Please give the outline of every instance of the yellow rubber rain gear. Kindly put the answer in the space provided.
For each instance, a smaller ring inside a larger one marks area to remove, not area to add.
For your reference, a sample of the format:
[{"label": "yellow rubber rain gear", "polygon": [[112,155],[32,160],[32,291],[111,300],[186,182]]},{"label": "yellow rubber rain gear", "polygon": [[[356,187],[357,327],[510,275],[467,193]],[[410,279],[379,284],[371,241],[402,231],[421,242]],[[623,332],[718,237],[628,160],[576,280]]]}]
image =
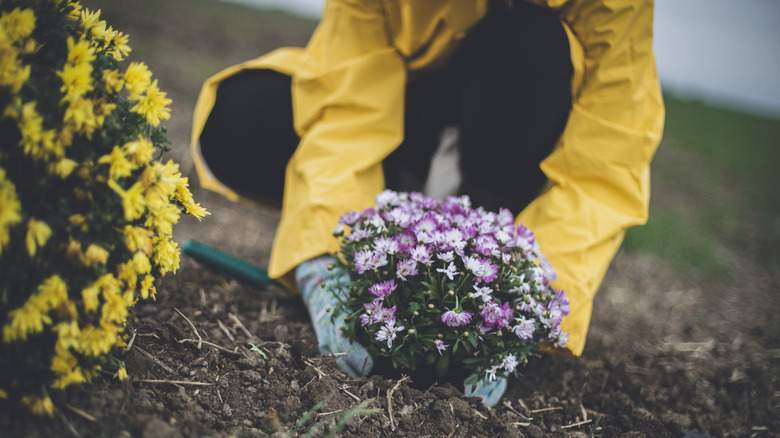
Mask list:
[{"label": "yellow rubber rain gear", "polygon": [[[403,139],[404,90],[407,79],[417,71],[442,65],[471,27],[487,13],[487,0],[327,0],[319,25],[305,48],[283,48],[220,72],[205,82],[195,109],[191,146],[202,185],[237,201],[240,197],[211,176],[198,151],[198,139],[215,100],[219,82],[245,69],[272,69],[292,76],[293,120],[301,141],[287,168],[282,215],[274,242],[268,274],[291,286],[290,274],[301,261],[339,249],[331,232],[341,214],[373,205],[375,195],[385,188],[381,162]],[[653,0],[530,0],[557,12],[569,37],[574,74],[572,80],[572,109],[566,126],[553,152],[540,165],[550,182],[542,194],[516,217],[530,229],[560,277],[556,286],[565,289],[571,303],[571,313],[563,320],[563,328],[570,333],[568,348],[574,356],[582,353],[590,320],[593,298],[628,228],[646,223],[650,193],[649,165],[662,136],[664,109],[652,48]],[[275,147],[258,138],[257,147]]]}]

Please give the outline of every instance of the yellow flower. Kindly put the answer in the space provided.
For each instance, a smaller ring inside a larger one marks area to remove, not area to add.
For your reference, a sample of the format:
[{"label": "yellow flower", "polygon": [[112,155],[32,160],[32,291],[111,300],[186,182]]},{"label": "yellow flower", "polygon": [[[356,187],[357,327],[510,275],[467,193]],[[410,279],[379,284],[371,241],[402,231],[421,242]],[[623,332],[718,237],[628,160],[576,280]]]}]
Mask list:
[{"label": "yellow flower", "polygon": [[139,218],[143,213],[145,209],[145,199],[143,195],[143,186],[137,182],[127,190],[122,189],[114,180],[109,180],[108,184],[122,199],[125,216],[126,221],[132,221]]},{"label": "yellow flower", "polygon": [[[93,29],[100,26],[100,16],[101,10],[91,11],[85,8],[81,11],[81,26],[85,34],[92,32]],[[103,23],[102,27],[105,28],[105,23]]]},{"label": "yellow flower", "polygon": [[67,302],[68,296],[66,284],[59,275],[52,275],[43,282],[39,287],[37,296],[30,297],[36,299],[36,303],[40,310],[44,312],[47,312],[59,306],[63,303]]},{"label": "yellow flower", "polygon": [[67,63],[74,66],[87,65],[91,65],[96,58],[96,55],[94,49],[88,40],[80,39],[77,43],[72,37],[68,37],[67,42],[68,52],[67,59]]},{"label": "yellow flower", "polygon": [[75,350],[89,356],[99,356],[108,353],[117,339],[116,327],[112,325],[102,325],[99,327],[92,325],[87,325],[81,329],[81,333],[78,344]]},{"label": "yellow flower", "polygon": [[154,150],[153,144],[148,140],[139,135],[137,140],[126,143],[122,148],[127,157],[128,157],[138,166],[145,165],[152,161]]},{"label": "yellow flower", "polygon": [[66,19],[72,21],[77,21],[80,17],[82,10],[82,6],[76,1],[71,1],[69,0],[67,6],[67,7],[72,8],[67,12]]},{"label": "yellow flower", "polygon": [[121,366],[114,375],[114,377],[121,381],[127,380],[128,376],[125,366]]},{"label": "yellow flower", "polygon": [[140,287],[141,297],[146,300],[151,294],[152,298],[154,295],[155,289],[153,285],[154,277],[150,275],[146,275],[142,281]]},{"label": "yellow flower", "polygon": [[94,266],[98,264],[106,264],[110,255],[110,253],[105,249],[95,244],[90,244],[87,249],[84,253],[82,258],[82,262],[87,266]]},{"label": "yellow flower", "polygon": [[3,12],[0,18],[0,29],[5,32],[12,41],[18,42],[30,36],[35,28],[35,23],[36,21],[34,11],[31,9],[25,9],[23,10],[17,7],[10,12]]},{"label": "yellow flower", "polygon": [[36,102],[29,102],[22,105],[21,119],[19,125],[22,136],[21,143],[24,149],[25,153],[36,159],[43,159],[43,151],[41,145],[43,138],[43,119],[36,110]]},{"label": "yellow flower", "polygon": [[80,230],[81,232],[86,233],[89,229],[89,225],[86,219],[83,215],[79,214],[72,214],[68,219],[69,224],[73,227]]},{"label": "yellow flower", "polygon": [[106,90],[110,92],[118,93],[124,85],[124,81],[122,77],[120,72],[116,70],[106,69],[103,73],[103,80],[105,84]]},{"label": "yellow flower", "polygon": [[89,99],[76,99],[71,101],[65,112],[63,119],[64,123],[71,125],[76,133],[80,133],[85,134],[89,140],[98,126],[98,121],[94,111],[95,103]]},{"label": "yellow flower", "polygon": [[193,196],[188,187],[188,178],[183,178],[181,182],[176,185],[175,197],[182,205],[187,213],[195,217],[200,221],[204,216],[211,214],[203,208],[200,204],[194,202]]},{"label": "yellow flower", "polygon": [[124,57],[132,50],[128,44],[129,39],[128,35],[122,33],[118,31],[114,31],[111,41],[113,48],[107,53],[111,56],[118,61],[124,60]]},{"label": "yellow flower", "polygon": [[169,106],[173,101],[167,98],[165,93],[159,90],[156,78],[147,89],[145,95],[140,99],[136,105],[131,108],[131,111],[142,115],[146,118],[147,122],[153,126],[159,126],[161,118],[163,120],[170,119],[170,110]]},{"label": "yellow flower", "polygon": [[67,178],[73,171],[77,167],[78,163],[73,160],[67,158],[63,158],[58,161],[50,166],[50,172],[58,176],[63,179]]},{"label": "yellow flower", "polygon": [[109,178],[116,180],[130,176],[135,167],[132,162],[127,159],[122,149],[115,145],[111,153],[103,156],[98,159],[98,164],[109,164]]},{"label": "yellow flower", "polygon": [[21,398],[21,402],[33,413],[37,415],[52,417],[54,413],[54,406],[48,395],[33,394],[31,395],[26,395]]},{"label": "yellow flower", "polygon": [[159,268],[162,275],[168,272],[175,272],[178,270],[180,262],[180,251],[176,242],[172,241],[170,237],[167,236],[155,239],[154,256],[154,262]]},{"label": "yellow flower", "polygon": [[151,83],[151,78],[152,74],[144,63],[140,62],[131,62],[127,68],[125,74],[125,87],[129,94],[129,98],[132,100],[137,100],[147,89]]},{"label": "yellow flower", "polygon": [[93,90],[92,80],[91,82],[92,66],[89,64],[65,64],[62,71],[57,73],[62,80],[63,84],[60,89],[64,94],[62,102],[73,102],[79,100],[88,92]]},{"label": "yellow flower", "polygon": [[151,197],[147,196],[146,201],[148,210],[148,214],[145,222],[145,226],[150,227],[154,227],[159,235],[168,235],[172,234],[172,229],[174,224],[178,223],[180,216],[180,209],[175,205],[170,203],[168,199],[155,196]]},{"label": "yellow flower", "polygon": [[13,310],[8,313],[9,321],[3,328],[3,343],[9,343],[18,340],[26,341],[28,334],[42,333],[44,324],[51,324],[52,320],[46,313],[42,312],[33,296],[21,307]]},{"label": "yellow flower", "polygon": [[132,252],[141,251],[147,255],[151,255],[152,251],[152,237],[154,236],[154,232],[145,228],[128,225],[126,225],[123,231],[125,238],[126,247]]},{"label": "yellow flower", "polygon": [[92,284],[82,290],[82,301],[84,308],[87,312],[91,312],[96,310],[99,304],[99,300],[100,288],[96,284]]},{"label": "yellow flower", "polygon": [[6,178],[6,174],[4,169],[0,168],[0,255],[2,255],[3,248],[9,243],[10,237],[9,231],[11,227],[21,221],[21,206],[13,183]]},{"label": "yellow flower", "polygon": [[134,262],[130,259],[129,261],[120,265],[118,269],[118,279],[125,283],[128,289],[134,291],[137,284],[138,274],[135,270]]},{"label": "yellow flower", "polygon": [[0,399],[5,400],[8,398],[7,392],[5,390],[1,389],[0,390]]},{"label": "yellow flower", "polygon": [[51,228],[44,222],[31,218],[28,222],[28,228],[26,236],[26,244],[28,252],[31,257],[35,255],[38,247],[41,247],[45,245],[52,233]]},{"label": "yellow flower", "polygon": [[151,270],[151,264],[148,257],[142,252],[138,250],[134,255],[132,260],[136,273],[141,274],[148,274]]}]

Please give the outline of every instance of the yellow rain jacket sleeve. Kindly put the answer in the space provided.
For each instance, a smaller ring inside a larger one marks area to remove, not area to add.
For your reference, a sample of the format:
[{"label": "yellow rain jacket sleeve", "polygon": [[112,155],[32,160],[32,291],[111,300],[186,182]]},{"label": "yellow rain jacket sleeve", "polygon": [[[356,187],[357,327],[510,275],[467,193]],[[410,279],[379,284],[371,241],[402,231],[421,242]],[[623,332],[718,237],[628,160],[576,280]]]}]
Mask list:
[{"label": "yellow rain jacket sleeve", "polygon": [[540,246],[558,273],[557,287],[564,288],[571,303],[571,313],[563,320],[563,329],[571,334],[567,348],[576,356],[582,353],[590,320],[593,298],[628,227],[643,224],[647,220],[650,191],[648,167],[662,136],[664,108],[652,50],[653,1],[617,0],[588,1],[536,0],[538,4],[556,9],[582,48],[582,61],[575,60],[575,68],[582,68],[582,84],[575,89],[572,110],[565,129],[554,151],[541,165],[550,182],[548,189],[516,218],[533,231]]},{"label": "yellow rain jacket sleeve", "polygon": [[[403,139],[404,90],[408,74],[443,63],[470,28],[486,14],[486,0],[327,0],[321,21],[306,49],[282,49],[221,72],[204,83],[194,116],[192,149],[201,183],[234,199],[239,198],[213,178],[197,153],[197,140],[212,107],[219,81],[246,68],[270,68],[291,75],[295,127],[302,140],[287,168],[282,216],[271,255],[269,274],[292,287],[289,275],[302,260],[337,250],[337,242],[329,233],[343,213],[373,205],[375,195],[384,188],[381,162]],[[627,228],[646,222],[649,195],[649,164],[662,134],[663,106],[652,54],[652,0],[532,0],[558,12],[569,37],[573,67],[573,108],[567,125],[553,153],[541,165],[550,182],[544,193],[516,218],[535,233],[536,239],[560,276],[556,286],[565,289],[571,301],[571,314],[564,319],[564,329],[570,333],[568,348],[574,355],[581,355],[591,315],[592,300]]]}]

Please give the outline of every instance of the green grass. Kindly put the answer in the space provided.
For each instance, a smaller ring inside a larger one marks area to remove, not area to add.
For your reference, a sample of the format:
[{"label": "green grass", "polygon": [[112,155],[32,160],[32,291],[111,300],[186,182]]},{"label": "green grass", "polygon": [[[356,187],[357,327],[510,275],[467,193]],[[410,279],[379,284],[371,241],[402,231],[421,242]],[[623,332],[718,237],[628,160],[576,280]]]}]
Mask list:
[{"label": "green grass", "polygon": [[698,153],[713,164],[729,170],[745,182],[748,190],[747,194],[752,194],[763,200],[777,199],[775,189],[780,186],[780,174],[778,167],[780,160],[780,121],[776,118],[766,117],[709,105],[694,101],[683,100],[667,94],[665,100],[667,113],[665,131],[665,135],[677,140],[680,145]]},{"label": "green grass", "polygon": [[624,245],[625,250],[654,254],[684,271],[692,270],[704,276],[721,277],[735,277],[731,271],[734,257],[744,257],[769,269],[778,259],[777,245],[780,241],[780,234],[775,223],[780,212],[776,188],[780,186],[780,173],[776,170],[780,159],[780,120],[718,107],[665,95],[667,112],[664,138],[652,167],[653,178],[650,217],[647,225],[629,230]]}]

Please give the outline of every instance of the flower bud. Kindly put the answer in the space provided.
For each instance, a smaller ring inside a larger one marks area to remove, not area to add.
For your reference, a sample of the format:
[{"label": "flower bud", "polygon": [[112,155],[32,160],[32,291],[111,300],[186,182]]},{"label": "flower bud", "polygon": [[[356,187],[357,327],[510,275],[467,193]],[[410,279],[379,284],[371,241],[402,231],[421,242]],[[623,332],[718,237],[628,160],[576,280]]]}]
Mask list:
[{"label": "flower bud", "polygon": [[454,291],[453,290],[449,290],[447,293],[449,293],[447,294],[451,296],[455,295]]},{"label": "flower bud", "polygon": [[469,332],[465,331],[464,330],[463,335],[464,337],[468,337],[469,336]]},{"label": "flower bud", "polygon": [[428,304],[427,306],[429,309],[433,309],[435,307],[434,304],[430,303],[432,304]]},{"label": "flower bud", "polygon": [[441,339],[443,338],[443,334],[439,333],[438,332],[437,336],[440,340]]},{"label": "flower bud", "polygon": [[431,295],[432,293],[432,291],[431,290],[427,290],[425,293],[427,294],[425,295]]},{"label": "flower bud", "polygon": [[413,316],[419,316],[419,312],[418,311],[414,311],[413,314]]},{"label": "flower bud", "polygon": [[416,333],[416,330],[412,328],[413,329],[409,329],[408,332],[408,334],[412,335]]},{"label": "flower bud", "polygon": [[333,264],[329,264],[328,263],[327,268],[329,271],[334,269],[334,265]]},{"label": "flower bud", "polygon": [[473,298],[473,293],[469,292],[467,295],[468,298]]},{"label": "flower bud", "polygon": [[502,337],[503,336],[503,332],[499,330],[497,333],[498,338],[499,337]]}]

